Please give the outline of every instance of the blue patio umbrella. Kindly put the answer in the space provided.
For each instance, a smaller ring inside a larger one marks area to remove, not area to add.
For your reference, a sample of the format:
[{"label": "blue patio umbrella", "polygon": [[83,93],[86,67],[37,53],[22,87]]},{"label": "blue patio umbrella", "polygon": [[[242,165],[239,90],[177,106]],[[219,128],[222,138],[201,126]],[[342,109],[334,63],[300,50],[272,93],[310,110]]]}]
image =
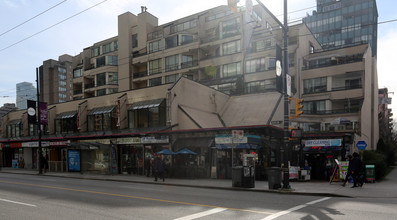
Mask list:
[{"label": "blue patio umbrella", "polygon": [[181,150],[175,153],[175,154],[182,155],[196,155],[198,154],[186,148],[185,148]]},{"label": "blue patio umbrella", "polygon": [[158,152],[157,153],[157,154],[162,155],[174,155],[175,153],[168,149],[164,149]]}]

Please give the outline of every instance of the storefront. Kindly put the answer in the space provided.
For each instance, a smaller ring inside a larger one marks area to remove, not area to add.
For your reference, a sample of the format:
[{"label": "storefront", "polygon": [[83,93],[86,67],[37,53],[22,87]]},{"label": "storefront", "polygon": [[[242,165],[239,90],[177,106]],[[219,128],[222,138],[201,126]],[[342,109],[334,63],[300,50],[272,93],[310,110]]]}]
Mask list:
[{"label": "storefront", "polygon": [[304,156],[305,162],[311,169],[311,179],[313,179],[329,181],[329,179],[332,174],[332,170],[335,166],[335,159],[341,160],[344,159],[345,146],[343,146],[342,142],[343,138],[337,138],[333,139],[310,139],[302,141],[305,147],[303,149]]}]

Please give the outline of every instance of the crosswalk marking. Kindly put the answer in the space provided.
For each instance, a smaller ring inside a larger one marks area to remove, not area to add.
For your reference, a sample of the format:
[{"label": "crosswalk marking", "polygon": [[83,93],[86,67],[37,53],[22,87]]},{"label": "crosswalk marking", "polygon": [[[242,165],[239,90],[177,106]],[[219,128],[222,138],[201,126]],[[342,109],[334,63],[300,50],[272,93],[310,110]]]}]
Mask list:
[{"label": "crosswalk marking", "polygon": [[199,218],[213,214],[221,212],[228,209],[225,208],[216,208],[206,211],[198,213],[183,217],[175,219],[176,220],[191,220]]}]

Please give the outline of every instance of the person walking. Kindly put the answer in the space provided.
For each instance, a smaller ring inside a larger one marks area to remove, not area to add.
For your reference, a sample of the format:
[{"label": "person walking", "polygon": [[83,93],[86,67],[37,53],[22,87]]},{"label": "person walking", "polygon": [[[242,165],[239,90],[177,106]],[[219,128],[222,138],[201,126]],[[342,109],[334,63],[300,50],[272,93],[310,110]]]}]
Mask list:
[{"label": "person walking", "polygon": [[348,168],[344,181],[342,185],[344,188],[345,186],[347,181],[349,181],[349,179],[352,175],[351,171],[352,163],[352,155],[348,155],[348,162],[349,160]]},{"label": "person walking", "polygon": [[46,173],[49,167],[48,162],[48,155],[46,154],[44,154],[43,159],[43,172]]},{"label": "person walking", "polygon": [[165,181],[164,172],[164,166],[163,162],[160,157],[160,155],[158,155],[155,159],[154,163],[155,175],[155,181],[157,181],[158,177],[163,179],[163,183]]},{"label": "person walking", "polygon": [[353,177],[354,184],[351,188],[357,187],[360,186],[362,187],[362,181],[360,179],[360,172],[362,167],[362,163],[360,157],[359,159],[359,154],[356,152],[353,153],[353,158],[351,163],[352,167],[351,169],[351,173]]}]

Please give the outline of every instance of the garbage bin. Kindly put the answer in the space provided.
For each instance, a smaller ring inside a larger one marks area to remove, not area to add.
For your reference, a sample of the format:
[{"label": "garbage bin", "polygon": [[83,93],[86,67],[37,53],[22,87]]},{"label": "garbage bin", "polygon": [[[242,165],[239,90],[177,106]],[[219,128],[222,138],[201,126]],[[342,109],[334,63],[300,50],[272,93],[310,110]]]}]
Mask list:
[{"label": "garbage bin", "polygon": [[254,188],[255,186],[255,167],[253,166],[244,166],[243,169],[243,176],[242,187],[249,188]]},{"label": "garbage bin", "polygon": [[241,166],[237,166],[232,168],[232,186],[235,187],[242,187],[243,183],[243,167]]},{"label": "garbage bin", "polygon": [[282,169],[279,167],[272,167],[267,169],[268,173],[267,171],[268,175],[268,185],[269,189],[277,189],[281,188],[281,173]]},{"label": "garbage bin", "polygon": [[373,182],[371,183],[375,182],[375,165],[366,165],[365,168],[366,181],[369,182]]}]

